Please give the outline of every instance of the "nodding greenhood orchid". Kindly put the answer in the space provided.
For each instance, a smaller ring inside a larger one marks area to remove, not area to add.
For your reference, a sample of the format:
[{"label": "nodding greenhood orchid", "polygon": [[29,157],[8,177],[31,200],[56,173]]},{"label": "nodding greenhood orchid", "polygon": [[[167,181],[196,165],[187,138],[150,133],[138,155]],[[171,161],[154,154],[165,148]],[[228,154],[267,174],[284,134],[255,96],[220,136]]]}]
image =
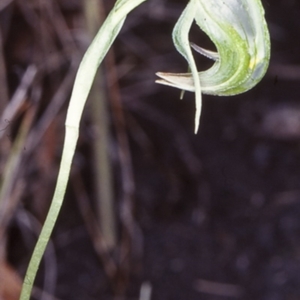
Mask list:
[{"label": "nodding greenhood orchid", "polygon": [[[190,0],[187,6],[181,15],[173,31],[173,41],[177,49],[185,58],[189,64],[190,73],[166,73],[160,72],[156,74],[161,78],[155,82],[178,88],[184,91],[190,91],[195,92],[196,102],[195,133],[198,130],[201,111],[201,93],[222,96],[236,95],[247,91],[256,85],[262,78],[266,72],[269,63],[270,55],[270,41],[268,29],[264,17],[264,10],[260,0]],[[208,35],[217,48],[217,52],[210,51],[190,43],[188,35],[194,19],[199,27]],[[201,54],[216,61],[210,69],[202,72],[198,72],[191,49],[192,48]]]}]

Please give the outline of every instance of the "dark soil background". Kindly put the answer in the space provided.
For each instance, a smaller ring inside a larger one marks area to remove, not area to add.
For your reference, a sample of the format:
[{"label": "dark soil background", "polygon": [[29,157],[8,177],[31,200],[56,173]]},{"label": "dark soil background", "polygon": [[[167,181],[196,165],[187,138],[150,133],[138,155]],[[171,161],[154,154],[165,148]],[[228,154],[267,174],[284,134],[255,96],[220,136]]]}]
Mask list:
[{"label": "dark soil background", "polygon": [[[300,1],[276,0],[263,1],[272,44],[270,68],[261,83],[252,90],[242,95],[223,98],[204,95],[200,129],[197,135],[193,135],[194,95],[188,92],[183,100],[179,100],[179,90],[155,84],[155,71],[186,71],[186,63],[172,44],[171,31],[187,1],[181,0],[148,0],[129,16],[113,48],[130,149],[131,164],[135,186],[130,209],[132,216],[129,227],[122,216],[128,208],[124,207],[121,171],[122,167],[117,154],[119,147],[115,122],[111,118],[111,158],[113,163],[115,191],[115,210],[118,222],[118,246],[107,254],[95,251],[95,236],[89,235],[88,225],[82,214],[76,182],[80,181],[92,207],[95,202],[91,153],[92,139],[89,105],[81,125],[80,139],[68,192],[49,248],[38,276],[36,298],[41,299],[86,300],[104,299],[179,300],[296,300],[300,299],[300,58]],[[20,215],[25,210],[43,222],[52,194],[61,151],[66,104],[64,103],[51,132],[23,163],[25,190],[8,228],[7,260],[23,277],[34,244],[36,233],[24,228]],[[19,77],[34,60],[35,43],[31,41],[32,27],[19,1],[12,1],[1,13],[2,28],[6,30],[5,53],[10,96],[20,83]],[[82,0],[60,0],[58,6],[78,44],[82,41]],[[62,74],[69,64],[66,57],[61,69],[42,78],[43,91],[37,119],[42,115],[57,84],[62,80]],[[191,32],[191,40],[205,48],[213,48],[207,37],[196,27]],[[204,58],[199,58],[199,68],[205,70],[211,63]],[[118,269],[112,273],[108,271],[111,260]],[[42,151],[48,155],[36,157],[35,152]],[[106,1],[106,10],[110,8],[114,1]],[[15,132],[20,124],[15,123]]]}]

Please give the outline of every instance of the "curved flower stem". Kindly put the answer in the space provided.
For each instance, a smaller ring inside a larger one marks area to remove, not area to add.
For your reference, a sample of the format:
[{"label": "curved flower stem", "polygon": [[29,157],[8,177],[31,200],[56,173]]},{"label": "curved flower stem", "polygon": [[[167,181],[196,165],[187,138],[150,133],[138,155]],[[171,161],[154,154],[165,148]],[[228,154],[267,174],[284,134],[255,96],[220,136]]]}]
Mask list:
[{"label": "curved flower stem", "polygon": [[120,30],[128,13],[136,7],[147,0],[118,0],[101,27],[93,41],[86,52],[79,67],[75,81],[69,105],[65,125],[66,129],[62,157],[56,187],[49,211],[29,264],[25,277],[21,293],[20,300],[29,300],[31,292],[38,268],[58,216],[64,197],[70,173],[71,166],[77,142],[78,136],[79,126],[83,110],[85,104],[95,76],[99,66]]}]

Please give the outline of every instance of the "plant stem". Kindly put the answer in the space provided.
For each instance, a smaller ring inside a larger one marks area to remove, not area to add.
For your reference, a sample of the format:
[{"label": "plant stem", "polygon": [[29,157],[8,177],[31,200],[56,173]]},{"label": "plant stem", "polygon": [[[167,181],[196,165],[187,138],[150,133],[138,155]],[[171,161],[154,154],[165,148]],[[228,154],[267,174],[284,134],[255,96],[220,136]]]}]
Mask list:
[{"label": "plant stem", "polygon": [[79,67],[75,81],[68,109],[65,126],[66,126],[65,137],[60,167],[54,194],[49,211],[29,264],[25,277],[20,298],[20,300],[29,300],[31,292],[38,268],[59,213],[64,197],[70,173],[71,166],[77,142],[79,129],[79,125],[84,107],[96,73],[99,66],[116,37],[121,29],[127,15],[132,10],[146,0],[118,0],[108,16],[91,44],[85,54]]}]

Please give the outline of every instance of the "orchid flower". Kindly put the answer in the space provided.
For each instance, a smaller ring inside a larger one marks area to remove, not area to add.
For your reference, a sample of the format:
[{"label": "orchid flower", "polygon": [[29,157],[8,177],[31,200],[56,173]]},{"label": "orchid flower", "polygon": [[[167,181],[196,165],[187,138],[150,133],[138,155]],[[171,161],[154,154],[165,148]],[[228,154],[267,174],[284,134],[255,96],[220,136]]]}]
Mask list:
[{"label": "orchid flower", "polygon": [[[166,73],[160,72],[156,74],[161,78],[155,82],[178,88],[184,91],[190,91],[195,92],[196,101],[195,132],[198,130],[201,111],[201,93],[222,96],[236,95],[247,91],[256,85],[262,78],[265,74],[269,63],[270,55],[270,41],[268,29],[264,17],[264,10],[260,0],[190,0],[175,26],[173,33],[173,41],[178,51],[184,56],[188,63],[191,73]],[[199,27],[204,31],[216,46],[217,52],[210,51],[190,43],[188,35],[192,24],[194,20]],[[214,65],[209,69],[202,72],[198,72],[191,49],[191,47],[199,53],[208,57],[215,61]]]}]

